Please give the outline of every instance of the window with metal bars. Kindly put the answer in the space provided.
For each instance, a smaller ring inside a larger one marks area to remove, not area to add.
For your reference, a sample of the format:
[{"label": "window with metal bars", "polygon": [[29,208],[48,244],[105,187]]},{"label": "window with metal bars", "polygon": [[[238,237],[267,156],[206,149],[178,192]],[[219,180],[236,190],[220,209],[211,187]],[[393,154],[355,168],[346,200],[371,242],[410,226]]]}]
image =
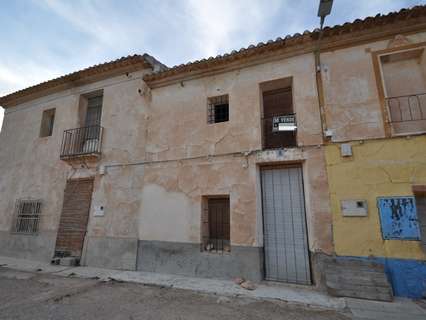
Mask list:
[{"label": "window with metal bars", "polygon": [[24,199],[20,199],[16,201],[15,210],[15,217],[14,224],[12,228],[12,232],[16,233],[29,234],[36,234],[38,231],[41,212],[42,204],[41,200]]},{"label": "window with metal bars", "polygon": [[50,110],[45,110],[43,111],[41,124],[40,131],[40,137],[47,137],[52,135],[53,131],[54,122],[55,116],[55,109],[48,109]]},{"label": "window with metal bars", "polygon": [[229,121],[229,96],[227,95],[221,95],[223,96],[212,97],[208,98],[208,123],[211,124]]},{"label": "window with metal bars", "polygon": [[203,251],[212,252],[230,252],[231,249],[230,244],[230,204],[229,197],[214,197],[210,198],[208,196],[205,200],[205,206],[203,216]]}]

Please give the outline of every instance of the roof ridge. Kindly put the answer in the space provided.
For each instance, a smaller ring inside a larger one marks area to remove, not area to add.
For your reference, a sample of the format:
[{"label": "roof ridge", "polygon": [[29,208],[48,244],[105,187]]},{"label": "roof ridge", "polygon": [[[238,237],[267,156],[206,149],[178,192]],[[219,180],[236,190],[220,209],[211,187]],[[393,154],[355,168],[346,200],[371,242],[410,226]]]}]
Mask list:
[{"label": "roof ridge", "polygon": [[[148,81],[166,77],[202,63],[214,62],[235,57],[240,54],[246,54],[264,47],[271,46],[277,46],[284,45],[288,41],[303,40],[302,37],[307,37],[314,38],[318,37],[320,30],[318,27],[313,30],[306,30],[301,33],[297,32],[293,34],[288,34],[283,37],[278,37],[274,40],[269,40],[265,42],[261,42],[237,49],[235,49],[230,52],[196,60],[191,61],[174,66],[165,70],[158,71],[144,76],[144,80]],[[358,27],[364,26],[372,22],[376,23],[386,21],[391,17],[397,17],[401,18],[404,14],[409,16],[413,15],[419,11],[423,11],[426,16],[426,5],[417,5],[410,8],[403,8],[397,11],[393,11],[386,14],[379,13],[375,16],[368,16],[362,19],[361,18],[357,18],[352,21],[337,25],[324,27],[322,31],[323,33],[322,37],[332,36],[347,28]],[[192,70],[185,70],[189,72]]]},{"label": "roof ridge", "polygon": [[11,93],[4,96],[0,97],[0,105],[6,108],[8,104],[16,98],[19,98],[31,94],[40,90],[44,90],[65,84],[77,81],[86,77],[91,76],[129,65],[141,63],[155,70],[164,70],[168,68],[156,59],[148,54],[136,54],[125,56],[109,61],[93,65],[67,74],[48,80],[42,82]]},{"label": "roof ridge", "polygon": [[[201,69],[207,69],[213,64],[222,64],[234,61],[240,58],[263,53],[267,50],[273,49],[276,50],[290,45],[303,43],[306,40],[310,41],[316,40],[319,35],[320,30],[316,27],[313,31],[306,30],[302,33],[296,33],[264,42],[250,45],[231,52],[187,62],[169,68],[147,53],[130,55],[106,62],[87,67],[64,75],[14,92],[6,95],[0,98],[0,105],[7,107],[18,104],[18,100],[25,100],[29,96],[35,93],[45,92],[49,89],[57,88],[62,85],[71,84],[78,80],[87,79],[91,76],[130,65],[141,63],[153,70],[153,73],[144,76],[144,80],[148,82],[165,78],[169,76]],[[375,16],[368,16],[362,19],[358,18],[352,21],[330,27],[326,26],[322,31],[322,38],[338,36],[344,33],[348,33],[379,25],[389,24],[399,20],[426,16],[426,5],[417,5],[410,8],[405,8],[385,14],[378,14]]]}]

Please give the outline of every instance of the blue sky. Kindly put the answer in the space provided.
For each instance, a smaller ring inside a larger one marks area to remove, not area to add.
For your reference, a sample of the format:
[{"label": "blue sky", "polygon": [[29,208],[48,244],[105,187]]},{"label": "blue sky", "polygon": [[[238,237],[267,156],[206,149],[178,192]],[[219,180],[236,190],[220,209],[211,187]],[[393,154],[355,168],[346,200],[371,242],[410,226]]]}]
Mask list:
[{"label": "blue sky", "polygon": [[[316,16],[318,4],[318,0],[136,0],[129,1],[123,0],[16,0],[12,1],[0,0],[0,96],[79,69],[134,53],[149,53],[167,65],[171,66],[193,60],[216,55],[263,41],[316,28],[319,22]],[[379,13],[385,13],[420,4],[426,4],[426,0],[335,0],[332,13],[326,20],[326,25],[339,24]],[[3,117],[3,111],[0,107],[0,124]]]}]

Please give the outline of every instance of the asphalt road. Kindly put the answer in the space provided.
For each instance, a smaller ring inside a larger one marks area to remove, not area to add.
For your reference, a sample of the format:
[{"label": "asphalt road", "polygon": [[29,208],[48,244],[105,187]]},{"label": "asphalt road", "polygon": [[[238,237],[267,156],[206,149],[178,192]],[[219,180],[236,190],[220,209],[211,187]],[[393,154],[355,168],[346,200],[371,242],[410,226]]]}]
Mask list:
[{"label": "asphalt road", "polygon": [[114,281],[103,282],[96,279],[83,279],[72,277],[67,278],[51,275],[26,272],[20,272],[0,267],[0,319],[59,319],[63,320],[72,319],[117,319],[149,319],[161,320],[170,319],[177,320],[224,319],[263,319],[274,320],[322,319],[326,320],[349,319],[344,315],[335,311],[317,310],[294,305],[289,305],[283,302],[259,301],[245,298],[227,297],[197,293],[191,291],[147,286],[130,283],[122,283]]}]

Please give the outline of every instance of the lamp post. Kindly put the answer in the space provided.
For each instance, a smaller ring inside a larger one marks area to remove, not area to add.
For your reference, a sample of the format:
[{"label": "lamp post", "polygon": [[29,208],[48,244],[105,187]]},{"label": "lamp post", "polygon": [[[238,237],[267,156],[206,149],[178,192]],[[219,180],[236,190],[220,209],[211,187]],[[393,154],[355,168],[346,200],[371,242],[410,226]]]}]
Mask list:
[{"label": "lamp post", "polygon": [[315,62],[315,68],[317,93],[319,108],[321,123],[322,134],[323,142],[330,136],[326,134],[327,128],[326,118],[325,115],[324,104],[323,85],[321,75],[320,47],[320,45],[324,21],[326,16],[330,14],[332,8],[333,0],[320,0],[318,11],[318,17],[320,17],[320,28],[317,43],[316,49],[314,50]]},{"label": "lamp post", "polygon": [[318,10],[318,18],[319,16],[321,20],[320,23],[320,30],[321,28],[322,30],[325,18],[325,17],[331,13],[332,6],[333,4],[333,0],[320,0],[320,2]]}]

